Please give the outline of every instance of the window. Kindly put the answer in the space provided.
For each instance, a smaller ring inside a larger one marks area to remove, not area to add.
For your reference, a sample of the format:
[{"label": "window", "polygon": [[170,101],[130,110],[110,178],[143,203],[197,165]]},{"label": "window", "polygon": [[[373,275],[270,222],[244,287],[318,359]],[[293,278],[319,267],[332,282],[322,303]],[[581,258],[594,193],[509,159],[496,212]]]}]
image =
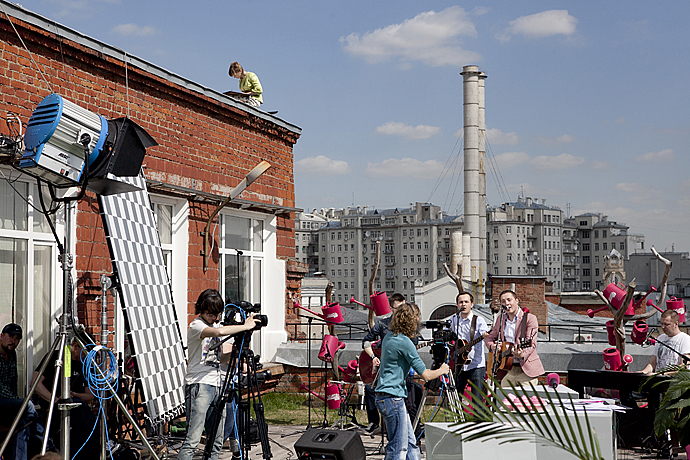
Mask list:
[{"label": "window", "polygon": [[584,263],[589,264],[590,262],[590,256],[583,256],[582,259],[582,263]]},{"label": "window", "polygon": [[597,251],[599,250],[599,243],[594,243],[594,250]]},{"label": "window", "polygon": [[494,234],[498,234],[498,226],[493,226],[493,232]]},{"label": "window", "polygon": [[590,249],[590,244],[588,243],[583,243],[582,246],[582,250],[585,251],[589,251]]},{"label": "window", "polygon": [[428,236],[429,234],[429,230],[430,229],[426,228],[424,230],[424,236]]},{"label": "window", "polygon": [[408,274],[408,270],[407,268],[403,268],[402,270],[402,274],[405,278]]},{"label": "window", "polygon": [[421,242],[417,242],[417,249],[420,250],[421,250]]},{"label": "window", "polygon": [[498,249],[497,248],[499,247],[498,242],[498,240],[494,240],[494,248]]},{"label": "window", "polygon": [[[14,321],[24,326],[24,335],[17,349],[18,391],[20,397],[25,394],[27,379],[27,369],[33,370],[41,358],[48,352],[53,340],[52,333],[56,323],[52,320],[57,309],[56,300],[62,293],[56,291],[54,281],[57,277],[59,266],[56,255],[57,247],[45,218],[28,205],[25,199],[37,204],[35,184],[18,180],[13,183],[16,193],[6,181],[0,181],[0,255],[0,275],[3,280],[3,287],[0,291],[0,314],[5,320],[5,324]],[[27,350],[33,350],[32,356],[27,356]],[[61,209],[59,216],[64,215]]]},{"label": "window", "polygon": [[602,237],[605,238],[607,237],[607,230],[602,230]]},{"label": "window", "polygon": [[588,230],[583,230],[582,233],[582,237],[585,238],[590,238],[590,231]]},{"label": "window", "polygon": [[424,256],[424,260],[425,264],[427,262],[429,262],[429,256],[430,255],[426,254]]},{"label": "window", "polygon": [[599,233],[598,230],[594,230],[594,238],[598,238],[599,237]]},{"label": "window", "polygon": [[583,277],[584,276],[591,276],[591,269],[588,269],[586,268],[582,270]]},{"label": "window", "polygon": [[425,269],[425,276],[428,276],[429,274],[429,269],[427,266]]},{"label": "window", "polygon": [[429,247],[428,241],[425,241],[424,244],[424,249],[428,249]]},{"label": "window", "polygon": [[417,271],[417,276],[421,276],[421,268],[418,268]]},{"label": "window", "polygon": [[408,283],[407,281],[403,281],[403,288],[405,291],[408,287],[408,285],[407,287]]},{"label": "window", "polygon": [[493,258],[494,262],[498,262],[499,258],[499,255],[497,254],[493,254]]},{"label": "window", "polygon": [[331,264],[335,264],[335,257],[331,257]]},{"label": "window", "polygon": [[[625,244],[622,240],[619,244],[619,248],[622,250],[625,250]],[[614,243],[612,243],[612,248],[613,246],[613,244],[616,244]]]},{"label": "window", "polygon": [[421,255],[417,255],[417,263],[421,263]]},{"label": "window", "polygon": [[599,268],[595,268],[595,276],[599,276],[600,274],[600,270]]},{"label": "window", "polygon": [[[407,230],[405,229],[403,229],[402,234],[403,236],[407,236]],[[406,219],[405,220],[406,222]]]},{"label": "window", "polygon": [[407,263],[407,255],[403,255],[403,263]]},{"label": "window", "polygon": [[338,257],[337,259],[337,263],[338,265],[342,265],[342,257]]},{"label": "window", "polygon": [[506,269],[506,273],[509,275],[513,274],[512,273],[512,267],[507,267]]},{"label": "window", "polygon": [[421,229],[417,229],[417,230],[416,232],[418,237],[422,236],[421,235]]},{"label": "window", "polygon": [[508,262],[512,261],[512,252],[511,254],[510,252],[506,254],[506,259]]},{"label": "window", "polygon": [[506,246],[507,248],[511,248],[512,246],[512,240],[506,240]]},{"label": "window", "polygon": [[[222,262],[221,267],[221,293],[227,299],[248,301],[252,303],[262,303],[262,288],[264,253],[264,221],[259,219],[229,215],[223,215],[222,224],[222,231],[224,236],[221,249]],[[242,256],[237,254],[238,250],[243,251]]]},{"label": "window", "polygon": [[511,226],[506,226],[506,234],[511,234]]},{"label": "window", "polygon": [[580,221],[579,224],[579,226],[587,226],[587,221]]},{"label": "window", "polygon": [[607,250],[608,245],[607,242],[603,242],[605,243],[602,243],[603,250]]},{"label": "window", "polygon": [[407,250],[407,242],[404,242],[403,245],[403,250]]}]

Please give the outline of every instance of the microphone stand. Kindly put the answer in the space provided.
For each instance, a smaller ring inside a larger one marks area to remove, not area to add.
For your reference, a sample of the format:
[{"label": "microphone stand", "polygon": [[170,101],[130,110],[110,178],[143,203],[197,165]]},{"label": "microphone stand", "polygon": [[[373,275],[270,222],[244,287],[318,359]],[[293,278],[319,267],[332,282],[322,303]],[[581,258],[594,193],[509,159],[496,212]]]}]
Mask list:
[{"label": "microphone stand", "polygon": [[664,342],[660,340],[652,338],[653,337],[648,337],[646,340],[647,343],[653,344],[657,343],[664,346],[665,347],[680,357],[685,365],[687,365],[690,361],[690,357],[687,356],[678,351]]}]

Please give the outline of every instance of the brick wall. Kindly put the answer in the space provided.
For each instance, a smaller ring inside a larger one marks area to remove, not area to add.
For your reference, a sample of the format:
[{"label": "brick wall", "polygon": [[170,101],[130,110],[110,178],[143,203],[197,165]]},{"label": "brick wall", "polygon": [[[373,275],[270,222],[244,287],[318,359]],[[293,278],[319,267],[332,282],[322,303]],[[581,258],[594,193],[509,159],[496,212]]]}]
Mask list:
[{"label": "brick wall", "polygon": [[492,306],[500,306],[499,294],[504,290],[511,289],[511,285],[515,284],[515,291],[519,299],[519,305],[523,308],[528,308],[530,312],[536,316],[540,325],[546,325],[548,320],[548,313],[545,298],[545,278],[539,277],[520,277],[490,276],[492,291]]},{"label": "brick wall", "polygon": [[[273,166],[240,197],[245,199],[290,207],[295,205],[292,149],[299,136],[299,132],[187,88],[131,65],[126,70],[123,61],[12,17],[13,23],[45,75],[47,83],[33,64],[4,14],[0,26],[0,111],[18,113],[25,124],[38,103],[53,91],[82,107],[109,118],[128,116],[144,128],[160,144],[147,150],[144,164],[147,177],[165,183],[220,195],[228,193],[260,160],[267,160]],[[79,316],[94,335],[100,333],[100,305],[94,301],[100,293],[99,276],[112,270],[96,197],[90,193],[78,205],[76,260],[78,283]],[[215,206],[196,202],[190,202],[188,311],[193,312],[193,304],[199,292],[207,287],[217,287],[218,279],[217,259],[211,259],[208,272],[203,272],[201,232]],[[277,256],[284,259],[294,257],[294,216],[284,215],[277,218]]]}]

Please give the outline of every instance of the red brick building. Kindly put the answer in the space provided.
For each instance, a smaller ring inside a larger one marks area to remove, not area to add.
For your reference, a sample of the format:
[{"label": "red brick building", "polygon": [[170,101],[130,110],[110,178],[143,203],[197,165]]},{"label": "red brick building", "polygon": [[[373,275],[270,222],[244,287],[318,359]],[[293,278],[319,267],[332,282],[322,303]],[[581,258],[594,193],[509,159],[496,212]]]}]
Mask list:
[{"label": "red brick building", "polygon": [[[294,218],[293,147],[302,132],[297,126],[216,92],[14,5],[3,1],[4,14],[0,19],[0,114],[16,113],[25,124],[38,103],[52,92],[107,119],[127,116],[144,128],[160,144],[147,150],[144,167],[173,288],[173,296],[183,333],[192,317],[195,300],[201,290],[211,287],[230,297],[240,271],[240,295],[245,300],[261,304],[271,320],[254,345],[267,361],[271,359],[278,344],[287,339],[283,321],[293,292],[297,291],[304,270],[288,261],[294,257]],[[62,282],[55,241],[40,213],[30,205],[38,203],[36,181],[2,164],[0,182],[0,323],[19,322],[26,330],[20,352],[23,375],[29,374],[49,345],[58,325],[53,319],[62,309]],[[76,216],[75,273],[79,318],[96,337],[100,332],[99,275],[113,273],[96,196],[90,192],[79,204]],[[269,161],[271,168],[212,221],[213,249],[207,272],[203,270],[203,232],[211,214],[234,186],[261,160]],[[114,308],[109,308],[109,330],[115,330],[115,349],[120,342],[122,325]],[[64,235],[64,227],[58,218],[58,233]],[[245,253],[238,259],[236,249]]]}]

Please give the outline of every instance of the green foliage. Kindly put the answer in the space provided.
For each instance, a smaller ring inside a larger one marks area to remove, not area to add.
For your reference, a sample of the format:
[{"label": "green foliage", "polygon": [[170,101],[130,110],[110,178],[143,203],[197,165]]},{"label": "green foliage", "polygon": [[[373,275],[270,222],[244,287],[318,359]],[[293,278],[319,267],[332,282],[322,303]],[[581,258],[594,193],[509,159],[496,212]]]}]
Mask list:
[{"label": "green foliage", "polygon": [[[681,446],[690,444],[690,370],[679,366],[675,366],[670,370],[675,371],[668,383],[668,388],[664,396],[660,407],[655,416],[655,434],[660,437],[667,429],[671,429],[678,433]],[[658,382],[651,386],[655,386],[665,384],[665,382]]]},{"label": "green foliage", "polygon": [[[505,404],[502,400],[507,389],[500,390],[498,384],[494,379],[493,384],[497,388],[496,397],[491,396],[488,385],[481,389],[484,401],[480,402],[472,400],[472,412],[465,422],[458,423],[454,432],[467,441],[497,439],[504,443],[523,441],[535,441],[545,445],[560,448],[584,460],[599,460],[603,458],[596,434],[591,427],[586,411],[578,409],[577,413],[584,415],[584,427],[579,417],[575,417],[575,424],[567,417],[560,417],[557,413],[567,413],[565,407],[576,408],[571,400],[563,401],[557,393],[555,399],[548,394],[542,398],[545,407],[550,405],[556,410],[534,410],[518,407],[511,403]],[[511,384],[512,393],[517,394],[521,391]],[[531,391],[536,395],[536,388],[530,384]],[[456,408],[458,412],[463,408]],[[468,402],[467,397],[462,397]]]}]

